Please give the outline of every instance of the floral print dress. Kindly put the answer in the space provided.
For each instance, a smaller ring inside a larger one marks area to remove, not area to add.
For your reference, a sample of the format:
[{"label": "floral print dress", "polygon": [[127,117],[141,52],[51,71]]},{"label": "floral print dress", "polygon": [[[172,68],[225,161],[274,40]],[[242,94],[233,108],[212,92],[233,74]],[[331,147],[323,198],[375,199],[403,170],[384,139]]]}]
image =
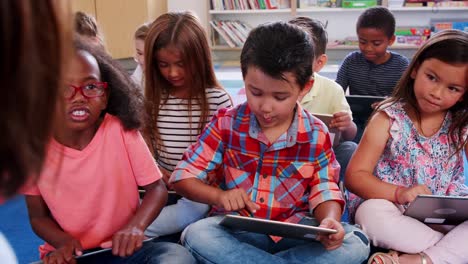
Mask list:
[{"label": "floral print dress", "polygon": [[[464,196],[468,195],[468,188],[465,184],[463,164],[463,151],[457,153],[452,155],[456,147],[456,143],[449,139],[448,131],[451,124],[452,117],[449,111],[439,131],[430,137],[426,137],[420,134],[403,108],[403,103],[398,102],[382,110],[390,117],[390,135],[383,153],[374,170],[374,175],[383,181],[403,186],[408,187],[418,184],[424,184],[431,190],[433,194],[453,196],[461,195]],[[351,215],[351,219],[354,219],[354,215],[357,208],[364,200],[353,193],[349,193],[348,207]],[[468,129],[465,127],[463,131],[463,140],[468,136]]]}]

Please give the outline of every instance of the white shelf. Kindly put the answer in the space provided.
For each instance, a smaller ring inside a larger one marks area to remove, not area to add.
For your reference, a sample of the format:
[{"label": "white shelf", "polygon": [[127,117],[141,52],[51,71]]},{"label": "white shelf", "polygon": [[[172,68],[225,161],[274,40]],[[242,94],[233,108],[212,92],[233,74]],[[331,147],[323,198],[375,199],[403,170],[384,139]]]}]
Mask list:
[{"label": "white shelf", "polygon": [[[327,50],[358,50],[359,48],[358,46],[350,45],[333,45],[331,46],[327,46]],[[234,47],[232,48],[228,46],[222,45],[216,45],[212,47],[212,50],[219,51],[241,51],[243,47]],[[414,45],[405,45],[397,44],[399,45],[390,46],[389,49],[392,50],[414,50],[418,49],[418,46]]]},{"label": "white shelf", "polygon": [[211,10],[210,9],[209,14],[213,15],[220,14],[260,14],[279,13],[287,13],[287,14],[291,13],[291,9],[287,8],[289,9],[269,9],[243,10]]},{"label": "white shelf", "polygon": [[[459,12],[468,11],[468,7],[441,7],[435,6],[433,7],[389,7],[389,10],[397,12],[422,12],[420,11],[428,12],[451,11],[457,11]],[[209,14],[213,15],[220,14],[257,14],[282,13],[291,13],[291,9],[273,9],[241,10],[209,10]],[[299,13],[310,12],[362,12],[366,8],[338,8],[314,7],[312,8],[299,8],[295,11]]]}]

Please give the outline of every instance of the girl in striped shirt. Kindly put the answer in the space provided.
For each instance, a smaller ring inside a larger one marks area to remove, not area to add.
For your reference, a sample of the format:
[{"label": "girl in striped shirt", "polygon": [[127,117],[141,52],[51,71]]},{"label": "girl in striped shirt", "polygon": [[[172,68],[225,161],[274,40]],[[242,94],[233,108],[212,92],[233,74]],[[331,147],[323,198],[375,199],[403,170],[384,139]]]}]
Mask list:
[{"label": "girl in striped shirt", "polygon": [[[190,11],[181,13],[170,13],[164,14],[157,18],[151,26],[145,41],[145,95],[147,99],[146,110],[149,117],[145,132],[146,139],[153,151],[155,159],[163,173],[167,188],[171,188],[167,181],[178,162],[187,147],[196,141],[198,136],[213,114],[220,108],[231,107],[232,103],[228,94],[220,85],[215,76],[211,58],[211,54],[205,31],[196,17]],[[173,234],[181,231],[189,224],[204,217],[210,208],[206,205],[198,203],[182,198],[175,204],[166,206],[156,220],[146,231],[147,236],[159,236]]]}]

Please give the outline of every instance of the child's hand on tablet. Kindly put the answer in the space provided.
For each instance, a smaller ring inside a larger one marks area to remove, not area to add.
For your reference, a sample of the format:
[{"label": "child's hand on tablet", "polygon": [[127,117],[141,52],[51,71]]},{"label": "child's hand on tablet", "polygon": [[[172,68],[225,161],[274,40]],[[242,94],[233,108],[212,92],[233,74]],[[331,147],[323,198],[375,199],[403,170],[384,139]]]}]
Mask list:
[{"label": "child's hand on tablet", "polygon": [[43,258],[43,262],[44,264],[53,263],[68,263],[72,264],[76,263],[75,256],[79,256],[82,255],[82,251],[83,251],[81,244],[78,240],[74,239],[71,239],[68,241],[62,246],[53,251],[48,254]]},{"label": "child's hand on tablet", "polygon": [[339,248],[342,244],[344,238],[345,232],[343,227],[340,222],[332,218],[326,218],[324,219],[323,219],[319,226],[319,227],[332,229],[337,230],[337,233],[333,234],[321,234],[317,235],[317,240],[321,242],[327,250],[333,250]]}]

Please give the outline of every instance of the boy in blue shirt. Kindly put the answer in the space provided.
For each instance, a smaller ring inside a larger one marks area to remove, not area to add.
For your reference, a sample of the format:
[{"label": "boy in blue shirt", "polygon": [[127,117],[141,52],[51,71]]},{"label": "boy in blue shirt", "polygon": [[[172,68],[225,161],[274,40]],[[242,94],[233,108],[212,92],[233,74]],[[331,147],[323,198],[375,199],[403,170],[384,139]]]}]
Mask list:
[{"label": "boy in blue shirt", "polygon": [[340,67],[337,74],[336,82],[342,86],[345,91],[349,88],[349,94],[354,95],[389,96],[403,73],[409,65],[409,61],[406,57],[386,49],[395,42],[395,19],[393,15],[387,8],[380,6],[375,6],[367,9],[359,16],[356,27],[359,44],[359,51],[355,51],[347,55]]}]

